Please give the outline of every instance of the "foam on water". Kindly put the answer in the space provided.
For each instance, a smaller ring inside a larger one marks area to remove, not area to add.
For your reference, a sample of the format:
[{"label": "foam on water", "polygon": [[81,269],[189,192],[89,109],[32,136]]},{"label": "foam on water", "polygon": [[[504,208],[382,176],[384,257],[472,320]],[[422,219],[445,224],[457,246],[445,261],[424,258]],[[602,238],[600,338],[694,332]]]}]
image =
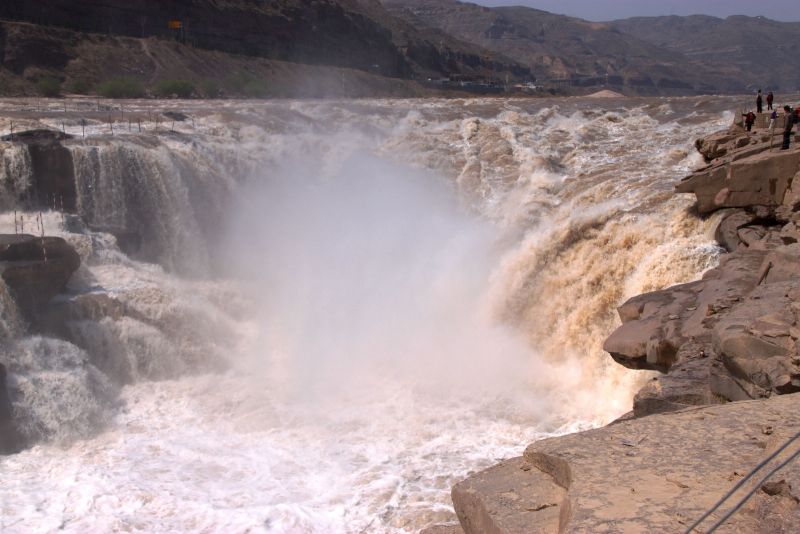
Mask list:
[{"label": "foam on water", "polygon": [[[116,301],[112,317],[69,322],[69,342],[23,334],[11,319],[0,287],[1,325],[21,350],[2,356],[12,369],[16,411],[45,441],[19,454],[0,459],[0,528],[5,532],[195,531],[214,532],[412,532],[432,523],[454,520],[448,488],[467,473],[517,454],[533,439],[605,423],[629,409],[632,392],[645,377],[610,363],[600,344],[617,323],[614,307],[633,294],[692,279],[716,262],[712,220],[702,221],[687,213],[692,199],[672,196],[673,181],[699,164],[692,139],[727,124],[726,101],[696,105],[697,99],[634,100],[629,106],[597,110],[598,101],[458,100],[258,103],[185,103],[194,123],[176,123],[176,133],[107,136],[94,124],[86,140],[71,141],[82,213],[109,230],[145,219],[154,241],[146,259],[161,261],[161,267],[128,258],[108,232],[62,225],[58,213],[43,214],[47,233],[65,236],[81,254],[83,262],[68,291]],[[3,146],[4,172],[22,181],[28,171],[23,157]],[[126,103],[127,113],[148,113],[151,102]],[[0,213],[0,231],[13,231],[12,216]],[[158,190],[149,198],[135,188]]]}]

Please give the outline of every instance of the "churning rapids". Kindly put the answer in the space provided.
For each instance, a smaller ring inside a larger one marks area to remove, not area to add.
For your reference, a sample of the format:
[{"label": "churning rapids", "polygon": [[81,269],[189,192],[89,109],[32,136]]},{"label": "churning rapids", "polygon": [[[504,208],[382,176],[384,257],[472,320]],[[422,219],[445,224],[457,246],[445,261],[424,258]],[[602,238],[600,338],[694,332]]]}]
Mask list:
[{"label": "churning rapids", "polygon": [[[674,182],[702,163],[692,140],[732,122],[733,99],[678,98],[613,100],[379,100],[328,102],[128,102],[127,114],[176,107],[195,119],[130,134],[126,125],[112,137],[101,122],[91,123],[83,140],[79,115],[67,113],[63,129],[77,137],[66,143],[74,161],[81,223],[54,212],[44,214],[45,232],[64,237],[78,249],[84,263],[68,286],[68,294],[97,298],[102,314],[70,323],[68,341],[28,334],[1,287],[0,362],[6,364],[14,409],[34,447],[0,459],[0,529],[4,532],[414,532],[430,524],[453,521],[449,487],[470,472],[519,454],[531,440],[606,423],[630,409],[632,392],[645,376],[614,365],[600,346],[617,322],[615,306],[635,294],[694,279],[717,261],[711,222],[690,214],[691,199],[672,195]],[[14,232],[8,191],[31,178],[23,148],[0,142],[0,232]],[[18,113],[18,102],[4,101],[0,108],[18,124],[62,128],[55,113]],[[138,251],[127,256],[104,228],[135,229],[143,241]]]}]

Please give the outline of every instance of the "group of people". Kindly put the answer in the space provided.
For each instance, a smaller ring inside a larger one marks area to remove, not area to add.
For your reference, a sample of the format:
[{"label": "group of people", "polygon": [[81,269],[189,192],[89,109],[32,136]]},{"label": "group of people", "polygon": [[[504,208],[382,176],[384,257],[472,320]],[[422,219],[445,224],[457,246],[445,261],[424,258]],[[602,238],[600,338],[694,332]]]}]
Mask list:
[{"label": "group of people", "polygon": [[[756,101],[757,113],[763,113],[763,103],[762,92],[759,88]],[[769,110],[773,110],[774,95],[771,90],[766,96],[767,108]]]},{"label": "group of people", "polygon": [[[791,138],[792,130],[795,123],[800,123],[800,104],[795,110],[788,105],[784,105],[783,109],[786,117],[784,125],[782,150],[789,149]],[[766,95],[767,110],[772,112],[770,116],[770,132],[774,130],[778,117],[777,111],[773,109],[774,95],[771,91]],[[751,132],[757,116],[753,111],[749,111],[743,114],[745,128]],[[764,99],[762,96],[762,91],[759,89],[757,94],[756,103],[757,114],[763,113],[763,107]]]}]

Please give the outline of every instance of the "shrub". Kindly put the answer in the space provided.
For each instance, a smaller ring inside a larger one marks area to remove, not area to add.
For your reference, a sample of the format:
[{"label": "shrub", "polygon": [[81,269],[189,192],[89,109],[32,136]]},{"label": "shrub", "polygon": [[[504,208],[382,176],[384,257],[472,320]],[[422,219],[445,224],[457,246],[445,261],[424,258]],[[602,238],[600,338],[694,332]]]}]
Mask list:
[{"label": "shrub", "polygon": [[217,98],[220,94],[220,87],[219,83],[215,80],[211,79],[207,79],[200,82],[200,88],[202,95],[208,98]]},{"label": "shrub", "polygon": [[265,81],[252,75],[244,73],[238,73],[228,78],[227,84],[234,93],[244,96],[254,98],[259,98],[267,96],[268,92],[268,87]]},{"label": "shrub", "polygon": [[246,96],[254,98],[259,98],[266,97],[268,93],[268,87],[265,81],[261,79],[254,78],[250,80],[246,83],[242,89],[242,93]]},{"label": "shrub", "polygon": [[170,97],[174,95],[180,98],[190,98],[194,92],[195,88],[191,82],[184,80],[161,80],[156,86],[155,91],[158,96],[165,97]]},{"label": "shrub", "polygon": [[37,83],[37,89],[40,95],[46,97],[54,97],[59,96],[61,89],[61,82],[55,78],[51,77],[44,77],[39,79]]},{"label": "shrub", "polygon": [[142,85],[138,80],[127,77],[121,77],[108,80],[102,83],[98,87],[98,93],[102,96],[108,98],[138,98],[144,96],[144,90]]},{"label": "shrub", "polygon": [[85,80],[80,79],[76,79],[67,84],[67,92],[75,94],[88,94],[90,89],[90,84]]}]

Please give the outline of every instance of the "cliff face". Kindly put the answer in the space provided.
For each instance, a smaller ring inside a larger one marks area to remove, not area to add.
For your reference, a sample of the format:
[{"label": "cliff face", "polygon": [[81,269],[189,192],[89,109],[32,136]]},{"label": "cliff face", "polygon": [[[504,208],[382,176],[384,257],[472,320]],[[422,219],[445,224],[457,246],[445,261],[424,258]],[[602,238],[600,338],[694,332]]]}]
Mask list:
[{"label": "cliff face", "polygon": [[697,144],[709,152],[726,154],[677,185],[679,193],[694,193],[698,200],[697,209],[703,214],[729,207],[717,230],[717,240],[727,250],[718,267],[706,273],[700,281],[636,297],[618,308],[623,325],[609,337],[604,347],[619,363],[635,369],[655,369],[664,373],[639,392],[633,405],[637,415],[673,410],[688,406],[768,397],[772,395],[800,392],[800,306],[800,227],[800,148],[785,150],[771,149],[769,134],[748,133],[735,126],[729,133],[716,136],[716,147],[702,141]]},{"label": "cliff face", "polygon": [[79,80],[92,86],[117,77],[136,78],[145,88],[152,87],[161,80],[188,80],[198,85],[212,81],[222,95],[237,95],[237,75],[258,80],[263,85],[263,97],[424,96],[427,90],[412,81],[353,69],[295,63],[196,48],[173,40],[150,38],[144,39],[83,33],[72,30],[27,24],[0,21],[0,93],[15,95],[36,94],[36,82],[44,76],[54,77],[68,83]]},{"label": "cliff face", "polygon": [[[800,149],[796,135],[791,150],[773,148],[768,132],[749,133],[736,126],[697,142],[697,147],[711,163],[677,184],[677,193],[695,193],[700,214],[726,209],[716,232],[717,242],[729,252],[701,280],[634,297],[618,308],[622,325],[607,339],[604,348],[619,363],[632,369],[649,369],[661,372],[635,396],[633,413],[624,420],[596,430],[545,440],[530,445],[522,456],[472,476],[452,488],[453,500],[463,531],[469,534],[488,532],[518,533],[547,532],[680,532],[697,519],[748,471],[800,430],[797,409],[800,396]],[[760,490],[750,502],[726,523],[726,529],[759,533],[786,532],[800,521],[800,468],[795,461],[770,480],[755,482],[766,474],[766,469],[742,490]],[[771,462],[770,467],[790,457],[796,446]]]},{"label": "cliff face", "polygon": [[[274,0],[266,2],[242,0],[213,1],[195,0],[191,2],[140,0],[125,2],[117,0],[46,0],[42,2],[7,2],[0,5],[0,20],[29,23],[41,27],[68,29],[78,33],[142,39],[154,38],[177,41],[191,48],[300,64],[344,67],[395,78],[425,78],[460,74],[482,77],[498,76],[525,77],[529,75],[528,69],[505,58],[488,58],[486,51],[477,46],[461,42],[439,31],[414,26],[389,14],[378,2],[363,0],[319,0],[312,2],[296,0]],[[11,47],[0,43],[0,58],[8,69],[18,74],[33,65],[60,73],[72,61],[82,58],[79,52],[75,57],[63,52],[72,43],[54,44],[52,36],[41,39],[32,39],[22,46]],[[169,22],[180,21],[181,29],[170,29]]]},{"label": "cliff face", "polygon": [[[48,0],[44,2],[4,2],[0,7],[0,19],[29,22],[34,24],[67,28],[83,32],[142,38],[151,37],[178,38],[196,47],[233,53],[302,63],[335,65],[374,71],[386,75],[402,77],[410,74],[410,67],[392,42],[391,33],[377,23],[333,0],[261,2],[243,0],[219,2],[196,0],[191,2],[139,0],[126,1],[116,0],[90,1]],[[169,20],[181,20],[183,30],[173,30],[168,27]]]}]

